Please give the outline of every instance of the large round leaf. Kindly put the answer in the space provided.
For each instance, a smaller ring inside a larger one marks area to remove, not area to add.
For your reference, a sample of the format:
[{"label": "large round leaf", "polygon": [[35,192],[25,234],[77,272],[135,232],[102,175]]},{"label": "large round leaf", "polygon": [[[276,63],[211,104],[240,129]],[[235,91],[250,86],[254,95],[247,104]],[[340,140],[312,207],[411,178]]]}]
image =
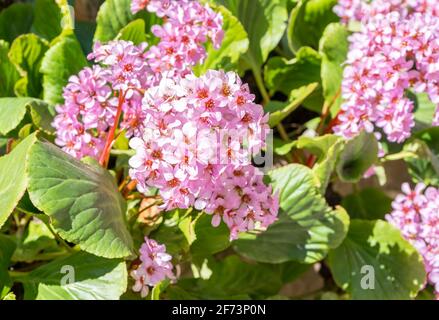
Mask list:
[{"label": "large round leaf", "polygon": [[104,169],[96,165],[87,165],[68,155],[52,144],[38,141],[30,148],[27,169],[29,177],[29,185],[28,189],[30,197],[35,206],[49,216],[52,224],[61,236],[68,241],[78,244],[83,250],[103,257],[112,258],[126,257],[132,254],[132,239],[126,227],[125,218],[126,203],[118,191],[112,176]]},{"label": "large round leaf", "polygon": [[319,192],[313,173],[309,168],[296,164],[292,164],[273,170],[269,173],[274,189],[279,195],[281,209],[278,221],[274,223],[265,231],[258,235],[250,234],[243,234],[235,243],[235,248],[240,254],[260,262],[278,263],[293,260],[306,263],[312,263],[323,259],[329,250],[338,246],[345,237],[349,223],[349,219],[345,211],[340,207],[335,210],[331,209]]},{"label": "large round leaf", "polygon": [[115,259],[106,259],[83,252],[79,252],[68,257],[55,260],[34,270],[27,275],[18,280],[24,284],[25,295],[24,299],[47,300],[113,300],[117,299],[126,291],[127,285],[127,271],[125,262]]},{"label": "large round leaf", "polygon": [[339,286],[350,293],[353,299],[374,299],[381,300],[413,298],[423,286],[426,276],[421,256],[417,252],[401,235],[398,230],[386,222],[381,220],[370,221],[360,220],[352,220],[348,235],[342,244],[337,249],[329,251],[328,262],[335,280]]}]

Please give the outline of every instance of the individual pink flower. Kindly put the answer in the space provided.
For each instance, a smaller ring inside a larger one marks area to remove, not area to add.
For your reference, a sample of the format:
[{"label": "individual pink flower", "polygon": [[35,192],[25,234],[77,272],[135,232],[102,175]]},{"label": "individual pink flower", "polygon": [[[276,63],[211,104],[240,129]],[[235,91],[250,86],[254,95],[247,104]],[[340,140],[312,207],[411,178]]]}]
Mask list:
[{"label": "individual pink flower", "polygon": [[403,193],[398,195],[395,199],[392,204],[393,211],[385,217],[387,220],[396,227],[401,230],[402,235],[409,241],[410,241],[423,257],[429,281],[434,287],[439,300],[439,203],[439,189],[432,187],[427,187],[421,183],[417,185],[412,190],[407,182],[402,185]]},{"label": "individual pink flower", "polygon": [[166,247],[162,244],[158,244],[155,240],[145,237],[145,241],[140,248],[140,264],[136,269],[132,270],[130,274],[136,282],[132,288],[136,292],[140,292],[142,297],[146,297],[149,292],[149,287],[153,287],[160,282],[166,279],[174,280],[175,276],[173,273],[172,257],[166,251]]}]

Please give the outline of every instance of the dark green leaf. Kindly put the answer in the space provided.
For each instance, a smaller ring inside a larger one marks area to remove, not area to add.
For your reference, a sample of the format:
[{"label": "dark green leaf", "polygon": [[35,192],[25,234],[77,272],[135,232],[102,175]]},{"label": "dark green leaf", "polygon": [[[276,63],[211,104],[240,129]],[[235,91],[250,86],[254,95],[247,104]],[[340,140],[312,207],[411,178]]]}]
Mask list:
[{"label": "dark green leaf", "polygon": [[[316,83],[321,83],[321,57],[319,53],[308,47],[300,49],[295,58],[289,61],[280,57],[274,57],[269,59],[265,67],[265,83],[267,87],[272,93],[276,92],[280,92],[286,95],[295,97],[303,87]],[[321,110],[323,103],[322,89],[320,85],[303,103],[305,107],[317,112]]]},{"label": "dark green leaf", "polygon": [[287,13],[285,0],[214,0],[218,3],[222,4],[231,11],[234,16],[238,18],[248,35],[249,41],[249,49],[244,58],[247,64],[258,71],[261,66],[266,60],[269,54],[278,44],[286,28]]},{"label": "dark green leaf", "polygon": [[191,252],[195,255],[208,256],[224,250],[231,244],[229,239],[230,233],[226,225],[222,223],[217,227],[213,227],[211,223],[212,217],[203,213],[194,223],[194,227],[195,241],[191,245]]},{"label": "dark green leaf", "polygon": [[405,158],[409,168],[409,172],[415,182],[422,182],[433,185],[439,186],[439,127],[433,127],[416,133],[405,143],[404,150],[412,153],[414,156]]},{"label": "dark green leaf", "polygon": [[269,173],[275,192],[278,192],[280,201],[280,211],[278,221],[274,223],[265,231],[258,235],[250,234],[243,234],[235,243],[236,250],[241,254],[249,258],[262,262],[279,263],[292,260],[305,263],[312,263],[323,259],[329,249],[337,247],[345,237],[349,223],[349,218],[345,211],[339,206],[335,211],[329,207],[319,191],[313,172],[307,167],[296,164],[292,164],[273,170]]},{"label": "dark green leaf", "polygon": [[364,174],[378,159],[378,143],[373,133],[367,133],[363,130],[359,135],[347,142],[342,152],[341,153],[336,167],[337,173],[341,180],[347,182],[357,182],[362,178]]},{"label": "dark green leaf", "polygon": [[[285,103],[281,110],[275,110],[269,103],[266,111],[270,112],[269,123],[270,127],[274,127],[280,123],[284,119],[300,106],[304,101],[306,99],[318,88],[318,83],[313,83],[302,87],[295,92],[294,96],[292,96],[291,100]],[[279,108],[278,104],[275,108]],[[271,111],[268,109],[272,108]]]},{"label": "dark green leaf", "polygon": [[291,12],[288,28],[288,38],[290,47],[294,52],[298,52],[301,47],[308,46],[318,50],[319,41],[326,27],[330,23],[339,21],[339,19],[333,11],[333,7],[337,2],[337,0],[302,0]]},{"label": "dark green leaf", "polygon": [[98,165],[85,164],[65,153],[50,143],[37,141],[29,150],[28,165],[29,185],[28,189],[30,197],[35,206],[49,216],[52,224],[61,237],[68,241],[79,245],[85,251],[107,258],[117,258],[131,256],[133,248],[132,239],[127,229],[125,219],[126,204],[119,192],[113,178],[108,172]]},{"label": "dark green leaf", "polygon": [[367,188],[357,192],[349,195],[344,198],[342,202],[342,205],[347,211],[352,218],[356,218],[368,220],[383,219],[385,215],[391,212],[391,205],[392,199],[379,189],[373,188]]},{"label": "dark green leaf", "polygon": [[9,266],[11,258],[14,252],[16,246],[14,241],[5,235],[0,234],[0,299],[6,296],[12,286],[12,282],[9,276],[8,271]]},{"label": "dark green leaf", "polygon": [[11,42],[18,36],[22,34],[28,33],[30,31],[33,19],[33,9],[31,4],[27,3],[15,3],[0,12],[0,39],[7,40],[5,41]]},{"label": "dark green leaf", "polygon": [[[372,221],[352,220],[348,235],[342,244],[336,249],[329,252],[328,262],[336,283],[351,294],[353,299],[362,299],[385,300],[414,298],[418,292],[424,285],[426,275],[422,258],[416,250],[403,238],[398,230],[386,222],[379,220]],[[373,290],[366,285],[373,285]]]}]

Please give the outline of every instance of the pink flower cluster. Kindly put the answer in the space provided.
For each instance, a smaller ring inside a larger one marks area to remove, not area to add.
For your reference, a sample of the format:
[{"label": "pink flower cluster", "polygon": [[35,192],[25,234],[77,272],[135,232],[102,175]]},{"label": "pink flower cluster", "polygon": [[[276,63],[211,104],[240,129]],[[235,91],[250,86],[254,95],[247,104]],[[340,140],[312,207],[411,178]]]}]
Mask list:
[{"label": "pink flower cluster", "polygon": [[121,125],[122,129],[126,129],[129,135],[139,132],[139,125],[143,122],[141,108],[142,94],[138,91],[149,84],[148,76],[151,72],[145,61],[145,45],[134,46],[131,42],[121,41],[114,41],[104,45],[96,44],[93,52],[87,57],[101,64],[85,68],[76,75],[71,77],[68,84],[64,89],[64,104],[56,107],[57,114],[52,125],[57,131],[56,143],[61,146],[68,153],[75,157],[80,158],[87,156],[98,158],[104,146],[108,128],[114,124],[115,116],[120,102],[124,113]]},{"label": "pink flower cluster", "polygon": [[172,257],[167,253],[165,245],[160,245],[154,240],[146,238],[140,249],[140,258],[141,264],[135,269],[131,271],[130,275],[134,278],[135,282],[134,286],[131,288],[136,292],[140,292],[141,296],[145,297],[149,294],[149,286],[153,286],[166,279],[172,280],[176,278],[173,273]]},{"label": "pink flower cluster", "polygon": [[133,10],[141,9],[148,3],[148,9],[166,20],[162,26],[152,26],[153,33],[160,38],[159,44],[148,49],[146,43],[136,46],[127,41],[113,41],[103,45],[96,42],[93,52],[87,57],[97,63],[92,67],[86,67],[76,75],[71,77],[68,84],[64,89],[64,104],[56,107],[57,114],[52,125],[57,131],[56,143],[73,156],[79,158],[86,156],[98,158],[103,150],[108,131],[114,124],[119,106],[123,113],[120,128],[126,131],[128,137],[141,135],[145,116],[141,101],[145,90],[159,83],[162,77],[179,77],[190,73],[191,67],[205,58],[205,51],[203,44],[211,38],[215,47],[219,46],[223,36],[221,15],[216,13],[207,6],[203,6],[196,1],[133,1]]},{"label": "pink flower cluster", "polygon": [[219,48],[224,35],[222,28],[222,17],[207,6],[202,6],[198,1],[186,0],[133,0],[131,9],[134,13],[146,8],[148,11],[156,13],[157,16],[165,18],[163,25],[154,25],[151,30],[160,40],[159,44],[150,48],[147,57],[150,66],[155,74],[159,75],[164,72],[169,79],[175,76],[183,76],[190,73],[190,68],[206,58],[206,52],[203,44],[209,39],[212,41],[214,48]]},{"label": "pink flower cluster", "polygon": [[334,10],[344,23],[348,23],[352,21],[361,21],[365,22],[372,17],[378,14],[387,14],[394,11],[398,12],[405,16],[415,12],[431,14],[435,16],[439,16],[439,2],[436,0],[375,0],[371,1],[359,0],[339,0],[337,5],[334,8]]},{"label": "pink flower cluster", "polygon": [[419,184],[412,190],[408,183],[403,183],[402,188],[403,194],[399,194],[392,203],[393,211],[386,217],[388,221],[399,229],[404,237],[413,244],[423,257],[429,281],[435,288],[438,300],[439,298],[439,189],[432,187],[426,188],[424,184]]},{"label": "pink flower cluster", "polygon": [[138,182],[138,188],[142,193],[150,186],[159,188],[166,209],[195,207],[213,215],[212,225],[217,226],[222,218],[231,230],[231,238],[236,238],[238,232],[254,229],[255,225],[265,228],[276,219],[278,207],[277,199],[271,195],[271,188],[264,185],[262,181],[262,173],[251,165],[250,157],[259,151],[264,144],[269,128],[261,106],[256,104],[247,84],[243,85],[237,73],[209,70],[206,74],[198,78],[192,74],[177,80],[163,79],[159,86],[147,89],[143,102],[143,107],[145,111],[144,134],[142,138],[137,137],[130,140],[130,147],[136,150],[136,155],[130,159],[130,177]]},{"label": "pink flower cluster", "polygon": [[[374,1],[369,6],[360,1],[354,2],[342,1],[336,9],[342,17],[362,20],[362,30],[352,35],[350,39],[351,45],[342,82],[342,96],[344,100],[334,132],[350,139],[363,129],[369,132],[377,131],[378,138],[380,138],[379,130],[383,132],[389,141],[400,143],[409,137],[414,124],[413,103],[407,96],[407,90],[412,90],[417,93],[426,92],[434,104],[439,105],[439,20],[437,15],[439,7],[437,0],[430,7],[427,1]],[[432,125],[439,125],[439,113],[437,111]],[[353,4],[351,8],[348,4]]]}]

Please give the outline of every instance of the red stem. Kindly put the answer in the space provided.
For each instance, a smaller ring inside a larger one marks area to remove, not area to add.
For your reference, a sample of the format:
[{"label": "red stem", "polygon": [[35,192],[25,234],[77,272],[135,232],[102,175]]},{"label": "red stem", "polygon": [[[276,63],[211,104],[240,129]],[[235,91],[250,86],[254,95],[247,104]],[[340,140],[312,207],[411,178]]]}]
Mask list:
[{"label": "red stem", "polygon": [[110,155],[110,153],[116,130],[118,126],[120,119],[122,111],[122,106],[124,102],[125,98],[125,95],[120,89],[119,94],[119,101],[115,118],[113,126],[110,128],[104,148],[99,160],[99,163],[105,168],[107,167]]}]

